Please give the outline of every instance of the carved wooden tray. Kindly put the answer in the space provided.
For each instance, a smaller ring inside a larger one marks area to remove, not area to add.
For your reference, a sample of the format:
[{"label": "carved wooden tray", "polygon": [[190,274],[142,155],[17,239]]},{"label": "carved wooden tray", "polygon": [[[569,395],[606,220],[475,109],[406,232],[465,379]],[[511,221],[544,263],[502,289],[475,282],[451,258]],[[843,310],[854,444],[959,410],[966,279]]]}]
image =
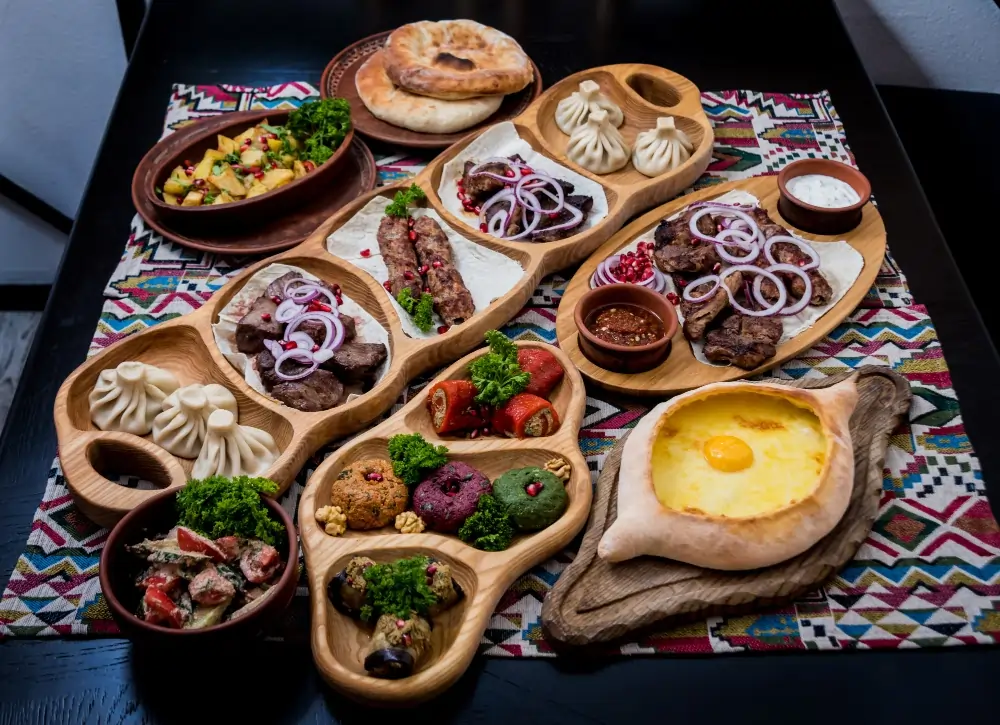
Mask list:
[{"label": "carved wooden tray", "polygon": [[[617,233],[581,265],[567,287],[558,309],[556,328],[558,341],[585,377],[601,386],[613,391],[640,396],[665,396],[690,390],[709,383],[734,380],[758,374],[800,354],[819,341],[855,310],[871,288],[879,271],[886,250],[886,232],[880,215],[872,203],[865,204],[861,225],[846,234],[825,236],[803,232],[783,219],[777,209],[779,193],[775,176],[765,176],[719,184],[673,200],[641,216]],[[735,189],[753,194],[772,218],[788,227],[803,238],[819,242],[846,240],[864,257],[863,269],[849,291],[811,327],[778,346],[776,355],[754,370],[705,364],[697,360],[679,325],[674,336],[670,355],[662,364],[646,372],[629,374],[604,370],[585,357],[578,345],[578,333],[574,318],[574,310],[579,300],[590,288],[590,277],[603,260],[637,239],[653,240],[653,230],[659,221],[698,201],[714,198]]]},{"label": "carved wooden tray", "polygon": [[[850,423],[855,460],[854,488],[848,510],[835,529],[807,552],[774,567],[746,572],[713,571],[665,559],[643,557],[611,565],[596,556],[598,543],[617,515],[618,472],[625,439],[620,440],[607,459],[597,485],[593,511],[578,554],[548,594],[542,607],[542,622],[547,639],[556,645],[581,646],[607,643],[656,625],[659,629],[674,623],[711,615],[736,613],[787,601],[819,585],[848,562],[868,534],[876,516],[882,484],[883,466],[890,434],[906,418],[912,396],[907,380],[889,369],[869,365],[858,369],[859,401]],[[827,387],[848,378],[850,372],[819,380],[803,380],[788,384],[797,387]]]},{"label": "carved wooden tray", "polygon": [[[286,490],[307,458],[325,443],[360,429],[388,409],[413,376],[448,363],[482,343],[484,331],[502,326],[527,302],[541,277],[585,259],[640,209],[662,202],[693,182],[710,162],[713,138],[710,124],[701,109],[699,91],[688,80],[656,66],[627,64],[592,69],[571,76],[542,94],[514,123],[519,133],[535,150],[602,184],[608,200],[609,214],[594,226],[560,241],[541,243],[497,240],[448,213],[437,194],[444,163],[458,155],[475,136],[470,135],[438,156],[413,180],[427,192],[427,205],[439,213],[445,224],[467,239],[507,256],[522,266],[522,277],[512,289],[469,320],[434,338],[412,338],[405,335],[386,291],[370,274],[325,250],[327,237],[346,223],[377,194],[389,198],[405,184],[378,189],[356,199],[320,225],[302,244],[245,269],[195,312],[126,338],[88,359],[65,380],[57,395],[54,414],[63,468],[73,499],[92,520],[108,526],[155,492],[119,486],[112,480],[121,474],[136,475],[162,486],[183,486],[193,463],[176,458],[144,437],[98,430],[90,421],[87,397],[101,371],[126,360],[140,360],[172,371],[182,384],[215,382],[227,386],[238,398],[240,423],[268,430],[282,453],[266,474]],[[376,386],[364,395],[328,411],[305,414],[252,390],[218,350],[211,329],[221,310],[255,272],[274,262],[300,267],[331,283],[336,282],[388,331],[392,365]],[[661,113],[672,113],[698,144],[692,158],[673,171],[655,178],[643,177],[629,166],[612,174],[596,177],[561,157],[566,139],[551,119],[556,104],[587,78],[595,79],[626,113],[622,133],[631,142],[639,130],[653,126]]]},{"label": "carved wooden tray", "polygon": [[[402,705],[430,698],[450,687],[469,666],[496,604],[506,589],[520,574],[564,548],[582,528],[590,510],[592,491],[589,469],[576,440],[585,410],[586,394],[582,379],[562,351],[543,343],[518,343],[523,347],[542,347],[557,356],[567,375],[550,397],[562,423],[553,436],[520,440],[491,437],[467,440],[437,437],[431,426],[423,391],[394,415],[329,456],[310,478],[300,501],[298,523],[309,576],[312,617],[311,644],[316,665],[327,683],[354,699],[384,705]],[[571,463],[571,477],[567,485],[570,505],[560,519],[537,533],[518,535],[508,550],[490,553],[475,549],[454,536],[432,533],[402,534],[389,527],[368,532],[350,531],[343,537],[328,536],[314,519],[317,508],[330,503],[330,484],[347,463],[364,458],[387,457],[387,439],[394,434],[419,432],[431,443],[448,445],[451,458],[468,462],[493,479],[513,467],[540,466],[557,455]],[[362,667],[370,632],[354,620],[336,611],[327,599],[327,585],[354,556],[363,555],[382,562],[422,553],[431,555],[451,565],[466,597],[434,622],[431,652],[411,677],[396,681],[369,676]],[[463,358],[436,377],[434,382],[465,377],[468,364],[486,351],[482,349]]]}]

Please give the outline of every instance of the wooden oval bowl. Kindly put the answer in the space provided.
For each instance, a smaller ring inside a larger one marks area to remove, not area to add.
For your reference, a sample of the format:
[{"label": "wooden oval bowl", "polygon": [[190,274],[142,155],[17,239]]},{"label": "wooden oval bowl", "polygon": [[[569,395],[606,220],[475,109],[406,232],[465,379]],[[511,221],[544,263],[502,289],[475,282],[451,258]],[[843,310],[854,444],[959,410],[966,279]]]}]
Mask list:
[{"label": "wooden oval bowl", "polygon": [[[283,125],[287,120],[290,109],[231,113],[226,116],[227,122],[220,126],[217,119],[209,119],[209,123],[199,121],[192,125],[206,123],[205,131],[193,131],[184,146],[178,147],[168,136],[150,150],[137,169],[133,184],[141,184],[141,191],[147,202],[161,219],[181,229],[199,228],[204,229],[225,230],[234,225],[248,226],[254,223],[271,221],[286,211],[311,200],[324,190],[326,183],[332,180],[348,154],[354,135],[354,128],[350,129],[339,147],[329,160],[305,176],[260,196],[224,204],[194,207],[175,206],[168,204],[157,195],[155,189],[163,184],[172,170],[186,159],[198,164],[206,149],[217,147],[216,136],[220,134],[231,138],[252,125],[266,119],[274,125]],[[140,179],[138,171],[149,163],[154,170]]]},{"label": "wooden oval bowl", "polygon": [[[448,689],[470,665],[497,602],[511,583],[525,571],[551,557],[568,544],[587,521],[592,497],[590,471],[576,441],[585,410],[586,394],[582,379],[566,355],[546,343],[517,343],[522,347],[541,347],[556,355],[567,373],[550,398],[562,421],[554,436],[517,440],[489,436],[467,441],[435,435],[426,408],[426,393],[422,392],[391,417],[327,458],[309,479],[299,504],[299,526],[309,575],[312,618],[312,646],[315,662],[326,682],[350,697],[372,704],[400,706],[428,699]],[[567,485],[570,505],[559,520],[541,531],[516,536],[510,548],[501,552],[484,552],[469,546],[455,536],[436,533],[400,534],[391,526],[369,531],[349,531],[343,537],[329,537],[315,520],[316,509],[329,504],[331,483],[347,463],[369,457],[387,457],[387,441],[393,434],[419,432],[431,443],[447,445],[451,460],[465,461],[493,479],[512,468],[542,465],[554,456],[562,457],[571,464],[571,477]],[[363,555],[382,562],[423,553],[451,564],[465,595],[460,603],[435,619],[431,652],[410,677],[395,681],[369,676],[362,665],[371,630],[335,610],[326,597],[327,585],[353,556]],[[467,377],[468,365],[487,351],[482,349],[463,358],[436,377],[433,382]]]},{"label": "wooden oval bowl", "polygon": [[778,365],[812,347],[853,312],[868,293],[879,271],[886,249],[886,233],[881,217],[873,204],[864,205],[861,224],[845,235],[827,236],[799,233],[805,239],[817,242],[845,240],[864,256],[864,267],[849,291],[810,328],[778,346],[776,355],[754,370],[703,364],[696,359],[681,329],[676,330],[671,355],[658,366],[642,373],[628,374],[606,370],[592,363],[580,350],[574,312],[581,299],[590,289],[590,277],[602,261],[639,238],[650,239],[659,222],[695,202],[714,198],[736,188],[755,195],[774,221],[789,224],[778,212],[779,190],[775,176],[764,176],[716,185],[671,201],[641,216],[616,234],[581,265],[567,286],[557,312],[556,333],[560,346],[588,380],[615,392],[645,397],[674,395],[713,382],[730,381],[755,375]]},{"label": "wooden oval bowl", "polygon": [[165,533],[178,522],[174,504],[176,492],[163,492],[141,504],[121,520],[111,531],[101,553],[99,572],[101,590],[122,633],[135,642],[160,646],[192,646],[216,645],[257,634],[280,616],[294,596],[298,578],[297,552],[298,541],[293,520],[277,502],[265,497],[264,502],[285,528],[285,536],[275,545],[287,565],[273,592],[256,609],[237,619],[201,629],[171,629],[143,621],[134,614],[139,603],[139,591],[134,582],[144,567],[141,561],[127,552],[124,546],[138,543],[145,538]]}]

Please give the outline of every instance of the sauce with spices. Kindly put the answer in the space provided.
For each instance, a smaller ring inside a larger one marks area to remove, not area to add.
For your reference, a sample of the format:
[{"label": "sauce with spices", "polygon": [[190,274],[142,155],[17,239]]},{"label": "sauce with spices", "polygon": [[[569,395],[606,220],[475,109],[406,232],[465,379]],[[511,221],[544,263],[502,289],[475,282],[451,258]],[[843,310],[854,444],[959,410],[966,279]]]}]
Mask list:
[{"label": "sauce with spices", "polygon": [[637,305],[625,303],[618,303],[599,307],[592,311],[585,321],[585,325],[590,332],[605,342],[621,346],[636,347],[650,344],[662,338],[665,333],[663,324],[659,317],[650,311]]}]

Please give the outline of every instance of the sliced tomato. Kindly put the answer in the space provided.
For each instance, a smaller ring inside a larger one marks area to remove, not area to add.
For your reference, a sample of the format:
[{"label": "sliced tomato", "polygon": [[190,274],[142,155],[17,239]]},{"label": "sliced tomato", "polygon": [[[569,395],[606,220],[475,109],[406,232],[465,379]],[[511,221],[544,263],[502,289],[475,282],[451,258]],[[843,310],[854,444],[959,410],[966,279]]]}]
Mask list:
[{"label": "sliced tomato", "polygon": [[140,586],[145,589],[152,588],[168,593],[174,589],[180,581],[180,577],[172,574],[153,574],[145,577],[141,582]]},{"label": "sliced tomato", "polygon": [[178,546],[182,551],[186,551],[206,554],[216,561],[226,561],[226,556],[222,549],[211,540],[187,528],[178,526],[177,533]]},{"label": "sliced tomato", "polygon": [[261,544],[244,552],[240,560],[240,568],[247,580],[253,583],[262,583],[271,578],[281,564],[280,556],[275,548],[266,544]]},{"label": "sliced tomato", "polygon": [[151,587],[146,589],[144,597],[145,613],[145,622],[159,623],[172,628],[182,628],[184,621],[184,614],[168,595],[158,589]]},{"label": "sliced tomato", "polygon": [[235,587],[216,570],[214,566],[210,565],[195,576],[189,584],[188,589],[191,598],[199,604],[207,606],[215,606],[231,599],[235,594]]},{"label": "sliced tomato", "polygon": [[214,542],[219,549],[222,550],[226,557],[226,561],[232,561],[238,557],[240,549],[240,539],[235,536],[226,536],[216,539]]}]

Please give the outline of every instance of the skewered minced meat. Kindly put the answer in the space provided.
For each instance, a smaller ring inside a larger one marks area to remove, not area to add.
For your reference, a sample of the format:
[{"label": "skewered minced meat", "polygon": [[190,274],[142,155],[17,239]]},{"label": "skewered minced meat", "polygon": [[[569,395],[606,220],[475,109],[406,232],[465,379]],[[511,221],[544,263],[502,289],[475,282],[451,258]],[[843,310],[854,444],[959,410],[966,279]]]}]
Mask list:
[{"label": "skewered minced meat", "polygon": [[[690,219],[697,210],[690,209],[675,220],[662,220],[654,232],[654,247],[653,258],[659,269],[666,273],[707,274],[713,271],[713,267],[721,261],[713,243],[699,240],[693,236],[690,230]],[[717,233],[716,222],[710,214],[701,217],[697,223],[697,227],[703,234],[713,236]]]},{"label": "skewered minced meat", "polygon": [[[724,289],[720,286],[708,300],[698,303],[691,302],[681,299],[681,314],[684,318],[683,330],[686,338],[691,341],[701,340],[709,324],[725,310],[730,307],[729,297]],[[743,283],[743,276],[741,272],[734,272],[727,277],[725,281],[726,285],[734,295],[739,291]],[[709,289],[712,283],[706,282],[691,290],[693,296],[705,293]]]},{"label": "skewered minced meat", "polygon": [[406,217],[385,216],[381,219],[377,235],[377,240],[382,258],[388,272],[391,293],[394,298],[404,289],[410,289],[413,299],[419,299],[422,291],[421,278],[418,270],[419,266],[413,243],[409,238],[409,225]]},{"label": "skewered minced meat", "polygon": [[471,318],[475,312],[475,306],[471,295],[453,261],[451,246],[444,232],[433,218],[424,216],[416,220],[413,227],[417,237],[414,246],[420,262],[425,269],[426,282],[434,301],[435,309],[448,326],[459,324]]},{"label": "skewered minced meat", "polygon": [[710,361],[718,363],[729,363],[748,370],[754,369],[776,354],[776,346],[782,334],[782,324],[779,319],[772,317],[755,317],[739,314],[733,314],[725,320],[719,328],[711,330],[708,334],[704,348],[704,354]]}]

